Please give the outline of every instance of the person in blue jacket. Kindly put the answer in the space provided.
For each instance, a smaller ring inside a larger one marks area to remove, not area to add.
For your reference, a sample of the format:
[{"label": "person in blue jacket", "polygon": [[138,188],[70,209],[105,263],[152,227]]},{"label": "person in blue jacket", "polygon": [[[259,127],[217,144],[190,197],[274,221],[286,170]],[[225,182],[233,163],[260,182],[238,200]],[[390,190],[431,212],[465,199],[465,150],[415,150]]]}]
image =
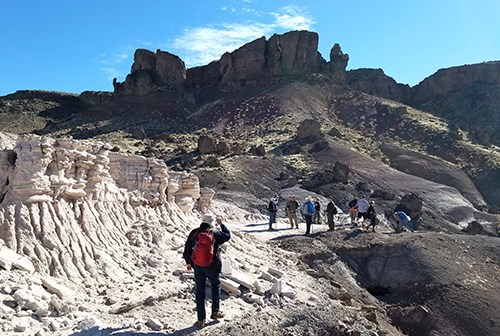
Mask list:
[{"label": "person in blue jacket", "polygon": [[414,231],[413,227],[411,223],[411,219],[405,212],[401,211],[397,211],[393,214],[395,221],[396,219],[396,232],[399,233],[403,231],[405,227],[406,228],[410,231]]},{"label": "person in blue jacket", "polygon": [[301,211],[305,219],[306,223],[306,230],[305,234],[308,235],[310,234],[312,222],[312,218],[315,210],[314,204],[311,200],[311,197],[307,197],[305,202],[302,204]]}]

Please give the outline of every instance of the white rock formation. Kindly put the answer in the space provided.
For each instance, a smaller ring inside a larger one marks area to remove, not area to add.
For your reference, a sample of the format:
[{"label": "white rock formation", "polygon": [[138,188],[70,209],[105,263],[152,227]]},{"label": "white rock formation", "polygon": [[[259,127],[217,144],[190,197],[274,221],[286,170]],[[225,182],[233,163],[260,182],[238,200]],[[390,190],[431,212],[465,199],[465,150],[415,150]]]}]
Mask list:
[{"label": "white rock formation", "polygon": [[[185,232],[199,220],[193,208],[203,193],[203,207],[208,208],[213,191],[201,191],[197,176],[184,172],[170,172],[162,161],[134,155],[110,152],[111,146],[104,143],[66,139],[54,139],[31,135],[18,136],[15,147],[8,149],[9,141],[3,141],[4,149],[0,150],[0,237],[3,241],[2,256],[7,256],[9,250],[9,259],[3,257],[2,268],[13,267],[73,279],[97,279],[96,275],[110,277],[132,275],[142,261],[162,261],[161,251],[179,248],[179,241],[183,241]],[[135,247],[144,245],[149,248],[136,251]],[[171,230],[158,230],[161,226]],[[62,295],[55,289],[57,296]]]}]

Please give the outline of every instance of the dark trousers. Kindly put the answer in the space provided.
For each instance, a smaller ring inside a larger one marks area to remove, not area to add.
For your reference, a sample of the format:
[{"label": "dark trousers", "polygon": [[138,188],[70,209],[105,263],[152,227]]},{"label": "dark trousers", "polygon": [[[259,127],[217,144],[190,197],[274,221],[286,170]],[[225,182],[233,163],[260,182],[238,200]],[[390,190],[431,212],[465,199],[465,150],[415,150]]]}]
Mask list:
[{"label": "dark trousers", "polygon": [[312,215],[304,215],[306,223],[306,234],[310,234],[311,227],[312,221]]},{"label": "dark trousers", "polygon": [[218,263],[214,263],[211,265],[206,267],[202,267],[194,265],[193,266],[195,278],[196,290],[196,304],[197,316],[198,320],[205,320],[206,316],[205,305],[205,287],[206,279],[208,278],[211,284],[211,288],[212,292],[211,296],[212,302],[212,313],[218,312],[220,309],[220,267]]},{"label": "dark trousers", "polygon": [[327,213],[327,219],[328,225],[330,230],[334,230],[334,214],[332,213]]},{"label": "dark trousers", "polygon": [[272,211],[269,211],[269,229],[273,228],[272,227],[272,224],[276,222],[276,212]]}]

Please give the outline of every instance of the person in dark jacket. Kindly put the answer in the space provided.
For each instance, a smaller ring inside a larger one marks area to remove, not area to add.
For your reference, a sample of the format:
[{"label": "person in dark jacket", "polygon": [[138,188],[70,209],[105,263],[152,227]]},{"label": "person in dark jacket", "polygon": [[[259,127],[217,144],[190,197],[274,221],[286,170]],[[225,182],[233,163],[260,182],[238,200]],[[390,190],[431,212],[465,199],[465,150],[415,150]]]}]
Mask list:
[{"label": "person in dark jacket", "polygon": [[314,211],[313,215],[312,222],[316,224],[320,224],[321,222],[321,217],[320,213],[321,209],[321,203],[319,198],[316,198],[314,202]]},{"label": "person in dark jacket", "polygon": [[[220,283],[221,263],[219,247],[222,244],[230,240],[231,236],[229,229],[222,223],[221,217],[217,216],[217,219],[212,213],[206,213],[202,222],[199,227],[191,231],[186,241],[183,254],[183,257],[186,262],[188,271],[194,270],[196,289],[196,300],[197,320],[196,325],[200,328],[204,327],[206,315],[205,308],[205,286],[207,277],[211,283],[212,297],[212,312],[210,318],[216,320],[224,317],[224,313],[220,311]],[[211,264],[207,266],[197,266],[192,260],[192,256],[196,243],[196,235],[202,231],[212,231],[214,238],[214,251],[213,260]],[[215,221],[218,228],[213,226]]]},{"label": "person in dark jacket", "polygon": [[372,227],[372,232],[375,232],[376,219],[376,215],[375,202],[373,201],[371,201],[368,208],[366,213],[368,217],[369,223],[367,226],[367,230],[371,225]]},{"label": "person in dark jacket", "polygon": [[296,195],[292,195],[287,203],[285,209],[290,222],[291,227],[293,230],[294,226],[298,229],[297,212],[298,207],[299,209],[299,204],[296,199]]},{"label": "person in dark jacket", "polygon": [[334,215],[337,214],[337,210],[335,205],[333,201],[333,197],[329,195],[328,200],[329,201],[326,208],[327,222],[329,227],[328,231],[334,231]]},{"label": "person in dark jacket", "polygon": [[272,224],[276,222],[277,206],[278,200],[276,196],[270,200],[270,201],[268,205],[269,223],[269,230],[273,230]]}]

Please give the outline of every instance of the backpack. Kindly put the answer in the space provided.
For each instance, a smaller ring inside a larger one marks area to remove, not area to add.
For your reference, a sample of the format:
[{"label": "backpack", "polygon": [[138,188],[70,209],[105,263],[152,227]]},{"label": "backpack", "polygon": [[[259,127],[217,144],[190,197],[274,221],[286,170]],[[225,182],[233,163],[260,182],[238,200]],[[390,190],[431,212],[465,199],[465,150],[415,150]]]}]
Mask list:
[{"label": "backpack", "polygon": [[357,199],[355,199],[351,200],[348,204],[349,208],[352,208],[356,206],[357,204]]},{"label": "backpack", "polygon": [[192,254],[191,258],[194,264],[198,266],[204,267],[208,266],[213,262],[214,256],[214,248],[215,238],[213,230],[204,230],[199,232],[194,236],[195,245]]},{"label": "backpack", "polygon": [[314,211],[314,207],[313,203],[308,201],[303,204],[301,209],[303,214],[306,215],[313,215]]},{"label": "backpack", "polygon": [[277,207],[275,203],[272,201],[270,201],[268,205],[268,211],[275,212],[277,211]]}]

